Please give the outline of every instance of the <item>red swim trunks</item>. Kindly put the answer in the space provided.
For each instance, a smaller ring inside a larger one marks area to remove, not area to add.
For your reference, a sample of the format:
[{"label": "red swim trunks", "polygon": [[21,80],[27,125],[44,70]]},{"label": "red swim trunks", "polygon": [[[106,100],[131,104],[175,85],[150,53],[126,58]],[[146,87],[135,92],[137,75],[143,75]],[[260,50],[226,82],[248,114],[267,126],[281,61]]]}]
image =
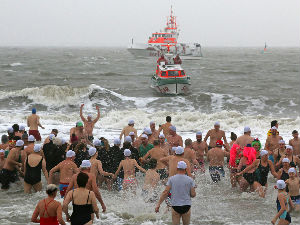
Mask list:
[{"label": "red swim trunks", "polygon": [[35,137],[36,141],[41,141],[41,137],[39,131],[37,130],[29,130],[29,135],[33,135]]}]

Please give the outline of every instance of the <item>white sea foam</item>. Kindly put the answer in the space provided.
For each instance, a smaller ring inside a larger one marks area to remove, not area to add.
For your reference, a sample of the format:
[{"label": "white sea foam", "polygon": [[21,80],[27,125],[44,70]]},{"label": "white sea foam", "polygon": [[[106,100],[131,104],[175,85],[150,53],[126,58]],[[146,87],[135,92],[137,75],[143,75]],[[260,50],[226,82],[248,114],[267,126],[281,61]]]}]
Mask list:
[{"label": "white sea foam", "polygon": [[19,62],[15,62],[15,63],[8,64],[13,67],[18,66],[24,65],[23,64]]}]

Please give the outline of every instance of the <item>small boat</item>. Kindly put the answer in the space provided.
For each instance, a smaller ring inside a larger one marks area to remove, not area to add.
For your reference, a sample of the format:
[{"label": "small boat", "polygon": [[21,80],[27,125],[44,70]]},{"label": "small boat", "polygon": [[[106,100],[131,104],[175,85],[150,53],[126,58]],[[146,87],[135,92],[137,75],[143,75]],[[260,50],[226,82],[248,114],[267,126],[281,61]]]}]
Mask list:
[{"label": "small boat", "polygon": [[175,64],[171,63],[172,59],[173,61],[172,54],[165,54],[167,57],[168,61],[167,63],[163,62],[160,62],[157,66],[155,74],[153,75],[151,79],[152,87],[158,91],[159,93],[166,94],[171,94],[175,95],[182,94],[188,94],[190,90],[191,81],[190,76],[186,75],[185,71],[183,69],[180,64]]}]

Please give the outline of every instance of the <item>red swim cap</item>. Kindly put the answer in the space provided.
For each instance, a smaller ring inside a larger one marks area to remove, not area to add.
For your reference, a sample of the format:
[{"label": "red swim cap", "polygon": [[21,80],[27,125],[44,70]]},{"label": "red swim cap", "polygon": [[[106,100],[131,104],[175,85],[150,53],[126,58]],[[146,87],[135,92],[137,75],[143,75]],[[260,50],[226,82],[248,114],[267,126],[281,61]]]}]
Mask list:
[{"label": "red swim cap", "polygon": [[217,146],[223,146],[223,141],[221,140],[217,140],[216,143]]}]

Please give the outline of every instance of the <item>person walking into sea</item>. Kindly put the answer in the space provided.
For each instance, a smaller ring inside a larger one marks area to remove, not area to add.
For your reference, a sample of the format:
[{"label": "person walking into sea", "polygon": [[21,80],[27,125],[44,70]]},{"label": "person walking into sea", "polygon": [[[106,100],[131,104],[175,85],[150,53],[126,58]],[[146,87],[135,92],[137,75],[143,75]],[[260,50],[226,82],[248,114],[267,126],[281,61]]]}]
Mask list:
[{"label": "person walking into sea", "polygon": [[243,150],[245,146],[247,146],[249,144],[251,145],[254,140],[253,136],[252,138],[251,135],[251,131],[250,127],[246,126],[245,128],[244,126],[244,135],[243,135],[239,137],[238,137],[235,143],[240,146],[241,149]]},{"label": "person walking into sea", "polygon": [[275,126],[271,128],[272,134],[273,135],[268,136],[266,140],[265,146],[265,150],[268,150],[269,152],[269,158],[274,164],[274,150],[278,148],[279,148],[279,141],[282,140],[282,137],[277,134],[277,126],[276,128]]},{"label": "person walking into sea", "polygon": [[214,129],[209,130],[206,135],[204,139],[204,142],[207,142],[208,138],[210,138],[210,143],[209,141],[208,150],[210,150],[212,148],[216,147],[216,141],[219,140],[224,140],[225,145],[228,145],[225,133],[223,130],[220,130],[220,122],[215,122],[214,127]]},{"label": "person walking into sea", "polygon": [[292,133],[293,139],[289,140],[289,145],[292,146],[294,151],[293,152],[294,155],[300,157],[300,140],[298,136],[299,136],[298,132],[297,130],[293,130]]},{"label": "person walking into sea", "polygon": [[32,115],[28,116],[27,121],[27,125],[29,128],[29,135],[33,135],[35,137],[36,141],[41,141],[41,137],[39,131],[38,132],[38,127],[45,129],[41,124],[40,122],[40,118],[36,113],[36,108],[32,108]]},{"label": "person walking into sea", "polygon": [[93,115],[89,114],[86,119],[83,115],[83,110],[84,104],[82,104],[80,108],[80,115],[82,122],[83,120],[84,126],[84,130],[89,141],[92,143],[94,138],[93,135],[93,130],[95,125],[100,118],[100,111],[99,106],[96,106],[97,113],[97,117],[93,120],[92,121],[92,116]]},{"label": "person walking into sea", "polygon": [[124,127],[120,135],[119,139],[122,140],[123,136],[125,138],[127,135],[128,137],[130,132],[134,132],[136,138],[137,136],[137,131],[134,127],[135,122],[133,121],[135,120],[129,120],[128,122],[128,126]]},{"label": "person walking into sea", "polygon": [[187,225],[190,224],[191,210],[191,205],[192,203],[191,198],[195,197],[196,195],[195,187],[195,183],[192,178],[186,175],[186,170],[188,166],[184,161],[179,161],[177,164],[177,174],[169,178],[167,185],[160,198],[155,208],[155,212],[159,212],[160,206],[162,202],[166,199],[172,190],[171,198],[172,214],[172,225],[176,225],[180,224],[180,220],[182,219],[183,225]]},{"label": "person walking into sea", "polygon": [[192,148],[195,152],[196,154],[196,158],[198,162],[200,167],[199,168],[201,173],[205,173],[205,170],[204,157],[207,153],[208,151],[208,147],[207,143],[202,140],[202,133],[203,132],[199,131],[197,132],[196,133],[196,142],[195,140],[192,144]]},{"label": "person walking into sea", "polygon": [[169,134],[169,127],[172,126],[171,121],[171,116],[167,116],[166,119],[166,123],[162,125],[160,125],[158,132],[159,134],[162,130],[164,135],[166,138]]},{"label": "person walking into sea", "polygon": [[181,136],[176,133],[176,127],[174,126],[170,126],[169,129],[169,135],[167,137],[167,141],[170,145],[171,149],[173,147],[182,146],[183,148],[183,141]]}]

